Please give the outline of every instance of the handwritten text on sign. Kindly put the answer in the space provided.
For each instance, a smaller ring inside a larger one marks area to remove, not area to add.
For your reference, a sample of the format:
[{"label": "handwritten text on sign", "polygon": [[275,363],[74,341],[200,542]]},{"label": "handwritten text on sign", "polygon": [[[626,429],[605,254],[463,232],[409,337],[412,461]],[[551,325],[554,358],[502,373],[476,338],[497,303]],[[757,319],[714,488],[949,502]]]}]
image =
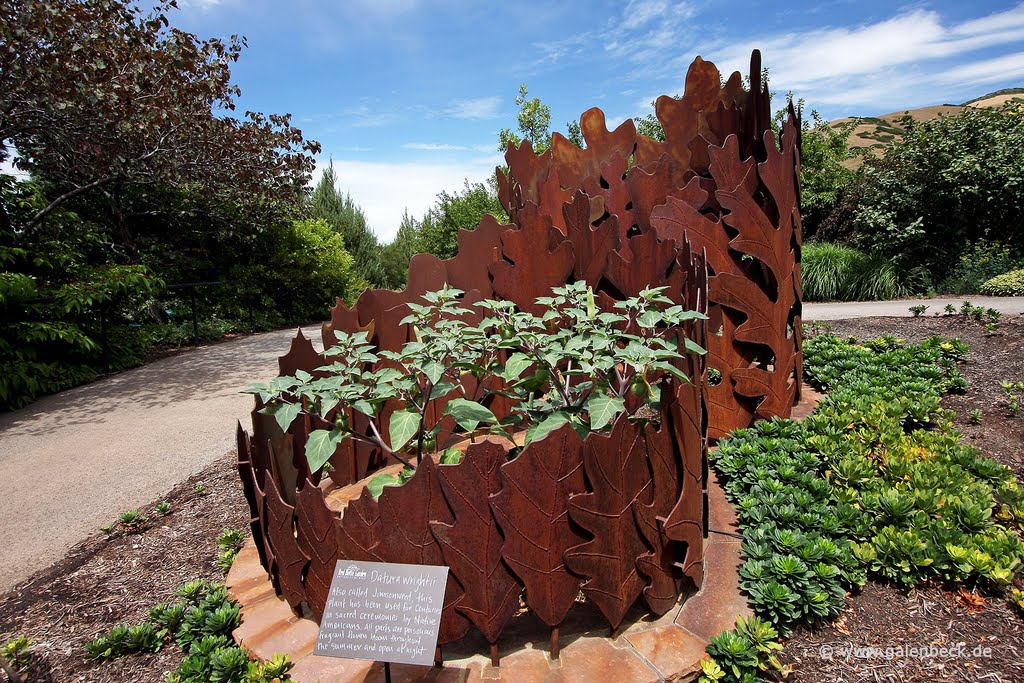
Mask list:
[{"label": "handwritten text on sign", "polygon": [[342,559],[337,563],[325,611],[322,619],[315,653],[320,655],[390,662],[429,665],[433,663],[449,567],[350,561]]}]

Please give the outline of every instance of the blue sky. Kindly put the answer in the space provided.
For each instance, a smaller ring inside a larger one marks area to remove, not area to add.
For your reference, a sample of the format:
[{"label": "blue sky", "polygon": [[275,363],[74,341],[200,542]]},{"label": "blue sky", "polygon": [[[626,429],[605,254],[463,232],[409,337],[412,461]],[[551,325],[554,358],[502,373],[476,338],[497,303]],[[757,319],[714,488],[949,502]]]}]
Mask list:
[{"label": "blue sky", "polygon": [[242,88],[241,109],[291,114],[306,136],[323,143],[322,163],[332,156],[342,190],[350,192],[383,242],[392,239],[405,208],[418,217],[433,204],[438,192],[459,190],[465,178],[481,182],[501,160],[496,137],[501,127],[515,128],[515,99],[520,82],[552,108],[552,130],[561,130],[591,105],[603,108],[611,124],[648,112],[656,95],[680,93],[687,66],[697,54],[716,63],[723,72],[746,69],[752,47],[761,49],[774,93],[792,91],[827,118],[882,114],[911,107],[959,102],[1005,87],[1024,86],[1024,2],[915,2],[906,4],[843,0],[810,4],[711,0],[650,0],[571,2],[439,0],[179,0],[181,10],[172,15],[172,24],[203,36],[245,35],[249,46],[233,69],[234,82]]}]

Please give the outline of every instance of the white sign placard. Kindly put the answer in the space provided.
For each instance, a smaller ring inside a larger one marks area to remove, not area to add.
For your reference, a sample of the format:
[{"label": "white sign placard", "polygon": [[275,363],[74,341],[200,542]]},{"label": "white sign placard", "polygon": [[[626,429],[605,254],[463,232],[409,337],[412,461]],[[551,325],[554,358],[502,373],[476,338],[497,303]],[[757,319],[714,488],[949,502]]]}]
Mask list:
[{"label": "white sign placard", "polygon": [[400,663],[433,665],[449,567],[439,566],[350,561],[341,559],[337,563],[321,624],[315,651],[317,655]]}]

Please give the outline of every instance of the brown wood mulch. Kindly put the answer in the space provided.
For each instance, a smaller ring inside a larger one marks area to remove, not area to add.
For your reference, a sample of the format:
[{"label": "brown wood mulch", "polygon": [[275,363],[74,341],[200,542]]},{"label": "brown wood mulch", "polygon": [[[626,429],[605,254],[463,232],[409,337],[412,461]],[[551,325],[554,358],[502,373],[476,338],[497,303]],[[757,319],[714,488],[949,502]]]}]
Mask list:
[{"label": "brown wood mulch", "polygon": [[[150,519],[140,534],[118,529],[111,537],[99,533],[70,550],[65,559],[0,597],[0,644],[23,633],[33,639],[27,680],[37,683],[155,682],[164,680],[183,658],[178,647],[168,646],[161,653],[132,655],[108,662],[91,662],[84,658],[84,645],[117,623],[140,623],[153,603],[172,601],[178,585],[195,578],[223,579],[224,572],[216,566],[216,536],[225,528],[242,528],[246,523],[247,511],[230,454],[169,492],[172,511],[166,518],[154,513],[152,504],[145,510]],[[850,599],[845,613],[832,623],[813,628],[799,628],[791,635],[781,659],[795,669],[786,680],[811,683],[820,681],[908,683],[940,680],[997,682],[1024,681],[1024,614],[1009,603],[1006,590],[975,593],[937,585],[908,590],[871,582]],[[1010,467],[1024,480],[1024,413],[1010,418],[998,379],[1024,379],[1024,319],[1003,320],[1000,334],[990,335],[981,324],[958,319],[929,317],[916,319],[879,318],[830,322],[836,333],[867,338],[889,333],[914,341],[933,334],[960,337],[970,345],[971,355],[963,367],[969,383],[965,395],[947,397],[944,404],[957,412],[956,422],[967,441]],[[981,426],[971,423],[967,414],[976,408],[983,411]]]}]

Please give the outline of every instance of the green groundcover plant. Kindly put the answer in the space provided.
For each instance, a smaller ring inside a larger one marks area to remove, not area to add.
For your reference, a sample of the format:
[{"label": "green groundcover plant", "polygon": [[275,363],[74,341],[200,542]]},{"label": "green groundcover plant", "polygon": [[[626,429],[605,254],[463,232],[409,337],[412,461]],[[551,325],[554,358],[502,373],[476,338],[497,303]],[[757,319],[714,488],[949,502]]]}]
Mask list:
[{"label": "green groundcover plant", "polygon": [[240,606],[228,596],[227,590],[222,584],[201,580],[184,583],[178,590],[180,601],[173,604],[162,603],[152,607],[145,621],[136,625],[120,624],[86,645],[86,656],[91,659],[111,659],[137,652],[156,652],[172,642],[180,647],[186,655],[177,670],[168,674],[167,683],[277,683],[288,679],[286,674],[291,665],[286,656],[279,655],[266,662],[253,661],[232,639],[232,631],[238,626],[240,619]]},{"label": "green groundcover plant", "polygon": [[960,341],[933,337],[913,346],[891,336],[860,343],[823,334],[804,341],[806,381],[828,393],[811,416],[801,423],[776,418],[730,434],[710,456],[727,494],[737,509],[743,536],[741,582],[761,622],[746,623],[713,639],[708,651],[714,659],[704,664],[704,681],[755,681],[767,669],[780,667],[763,641],[771,626],[784,636],[796,624],[834,617],[845,602],[846,592],[863,584],[869,576],[907,586],[931,580],[974,586],[1010,584],[1024,562],[1024,546],[1019,535],[1024,515],[1024,492],[1007,468],[960,442],[949,412],[939,406],[943,392],[963,390],[966,382],[955,366],[968,352]]},{"label": "green groundcover plant", "polygon": [[1024,269],[1018,269],[993,277],[982,284],[979,291],[983,294],[995,296],[1024,296]]}]

